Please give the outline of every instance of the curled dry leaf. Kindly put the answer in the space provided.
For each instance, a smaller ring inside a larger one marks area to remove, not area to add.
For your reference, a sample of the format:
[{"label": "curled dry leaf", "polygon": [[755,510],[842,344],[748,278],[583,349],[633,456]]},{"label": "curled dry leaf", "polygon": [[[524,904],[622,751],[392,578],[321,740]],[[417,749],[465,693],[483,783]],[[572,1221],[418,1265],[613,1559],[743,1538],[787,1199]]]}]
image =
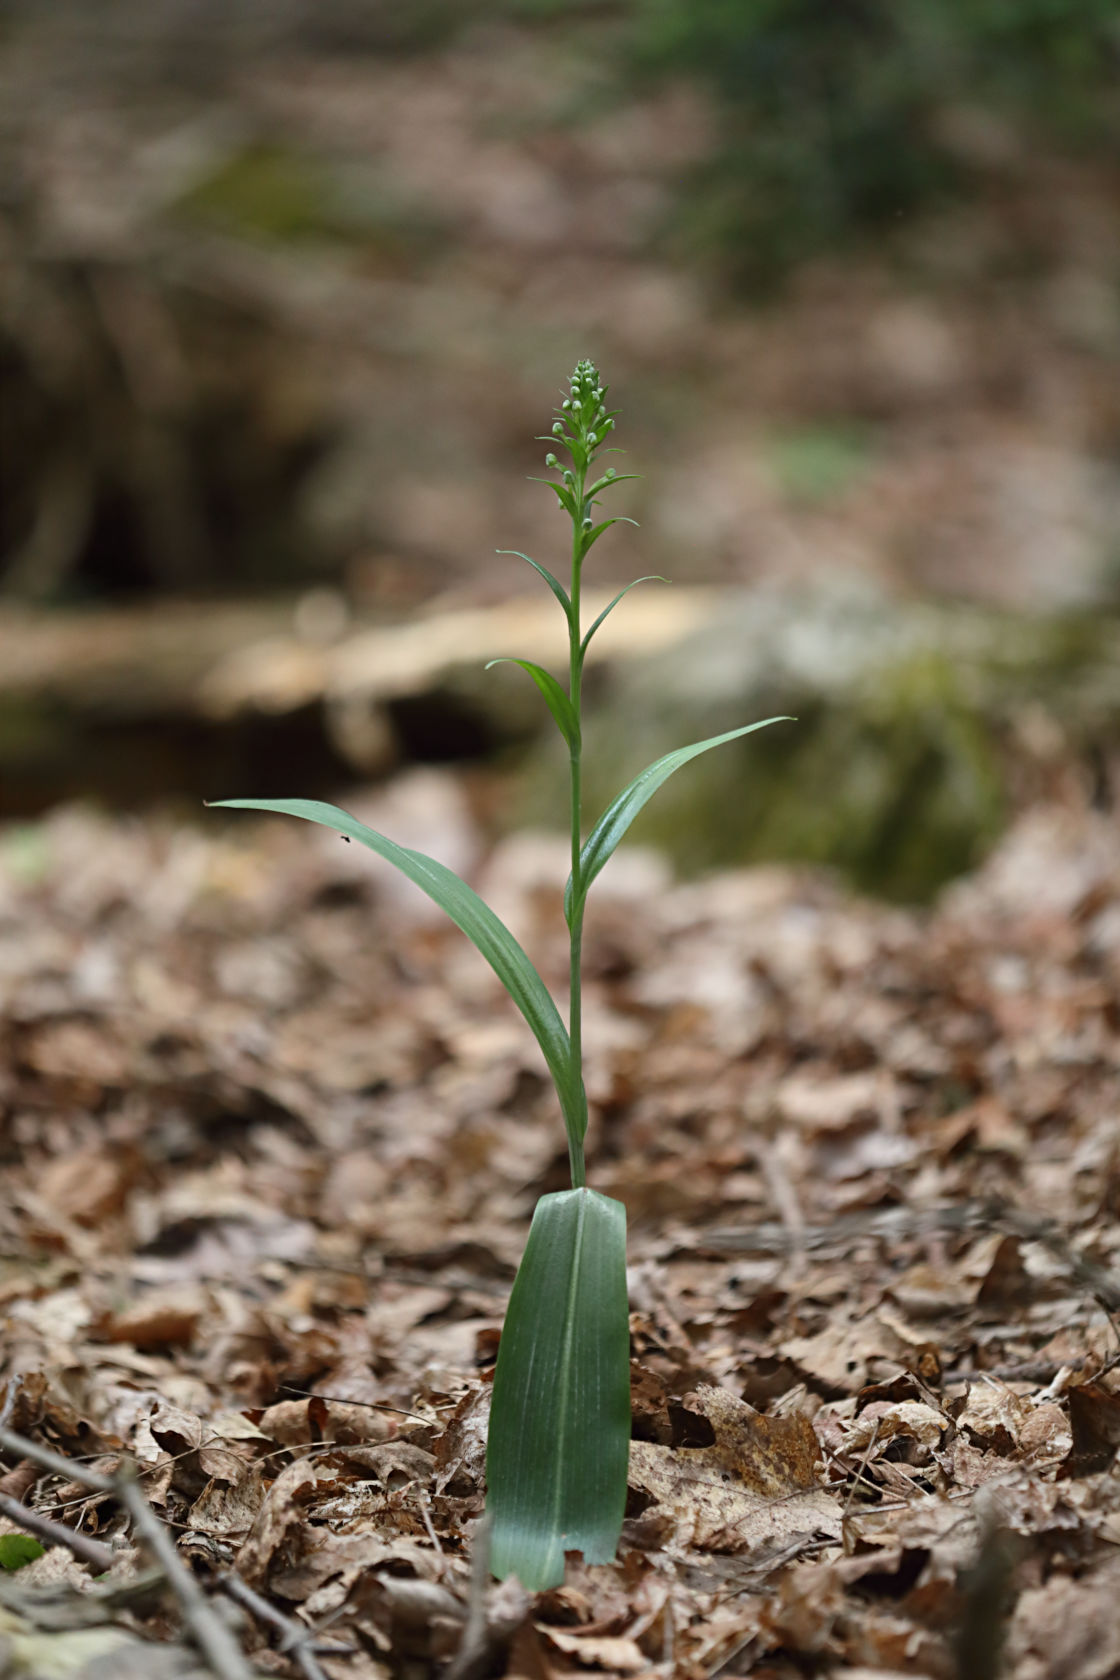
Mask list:
[{"label": "curled dry leaf", "polygon": [[208,1481],[190,1508],[189,1519],[192,1529],[208,1536],[217,1538],[233,1545],[241,1545],[247,1538],[259,1516],[264,1497],[263,1477],[259,1466],[242,1466],[238,1476],[225,1479],[216,1477]]},{"label": "curled dry leaf", "polygon": [[38,1179],[38,1192],[47,1206],[82,1226],[91,1227],[121,1212],[133,1187],[141,1175],[142,1159],[138,1150],[131,1148],[111,1150],[96,1145],[60,1156],[47,1166]]},{"label": "curled dry leaf", "polygon": [[623,1636],[574,1633],[537,1623],[538,1630],[544,1637],[545,1641],[564,1657],[573,1658],[584,1667],[603,1669],[610,1673],[636,1673],[648,1670],[649,1660],[635,1640]]},{"label": "curled dry leaf", "polygon": [[1018,1447],[1022,1430],[1030,1414],[1030,1404],[1007,1385],[990,1380],[974,1385],[969,1391],[965,1404],[955,1419],[958,1432],[974,1445],[984,1450],[1007,1456]]},{"label": "curled dry leaf", "polygon": [[284,1544],[289,1534],[302,1526],[307,1505],[336,1479],[331,1472],[321,1469],[308,1460],[300,1460],[284,1469],[268,1491],[248,1538],[239,1551],[236,1561],[237,1571],[253,1586],[265,1580],[273,1556]]},{"label": "curled dry leaf", "polygon": [[944,1433],[950,1426],[950,1421],[944,1414],[925,1403],[917,1401],[903,1401],[898,1403],[872,1402],[848,1425],[843,1435],[844,1450],[850,1455],[859,1455],[871,1449],[873,1442],[885,1447],[889,1441],[899,1437],[908,1437],[927,1449],[938,1447]]},{"label": "curled dry leaf", "polygon": [[795,1536],[839,1536],[840,1507],[820,1486],[817,1470],[819,1447],[811,1424],[804,1416],[764,1416],[728,1392],[704,1386],[690,1400],[711,1426],[715,1439],[710,1446],[673,1448],[636,1440],[631,1444],[630,1485],[649,1495],[656,1509],[672,1518],[675,1540],[683,1546],[744,1553],[763,1543]]},{"label": "curled dry leaf", "polygon": [[140,1349],[147,1349],[190,1345],[207,1310],[209,1300],[201,1289],[156,1291],[127,1308],[102,1314],[90,1327],[91,1338],[105,1342],[127,1344]]}]

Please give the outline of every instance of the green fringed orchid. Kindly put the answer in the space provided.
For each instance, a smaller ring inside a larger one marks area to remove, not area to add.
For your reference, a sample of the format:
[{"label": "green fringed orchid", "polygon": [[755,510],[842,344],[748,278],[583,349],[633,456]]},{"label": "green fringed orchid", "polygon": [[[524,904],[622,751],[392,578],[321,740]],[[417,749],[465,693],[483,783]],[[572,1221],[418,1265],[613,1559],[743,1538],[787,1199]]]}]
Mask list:
[{"label": "green fringed orchid", "polygon": [[544,463],[560,480],[546,479],[572,526],[569,587],[528,555],[521,555],[551,589],[567,621],[569,653],[566,683],[534,662],[513,658],[537,685],[568,750],[571,870],[564,899],[570,950],[567,1024],[531,961],[506,926],[473,890],[440,862],[377,833],[333,805],[304,799],[224,800],[219,805],[295,816],[333,829],[393,864],[447,913],[488,961],[534,1034],[553,1080],[566,1129],[572,1189],[539,1199],[506,1314],[494,1380],[487,1449],[490,1568],[499,1579],[515,1574],[530,1590],[544,1590],[563,1581],[566,1552],[580,1552],[588,1563],[610,1562],[616,1554],[625,1506],[630,1433],[626,1221],[623,1204],[587,1189],[584,1152],[588,1113],[582,1074],[581,951],[587,891],[645,804],[672,773],[699,754],[780,720],[749,724],[664,756],[642,772],[614,799],[583,841],[581,786],[583,666],[590,642],[605,618],[628,591],[622,590],[584,633],[581,623],[582,567],[593,545],[617,519],[596,519],[594,510],[602,494],[625,479],[611,467],[596,478],[591,468],[615,426],[596,367],[581,360],[546,440],[570,458],[563,468],[551,448]]}]

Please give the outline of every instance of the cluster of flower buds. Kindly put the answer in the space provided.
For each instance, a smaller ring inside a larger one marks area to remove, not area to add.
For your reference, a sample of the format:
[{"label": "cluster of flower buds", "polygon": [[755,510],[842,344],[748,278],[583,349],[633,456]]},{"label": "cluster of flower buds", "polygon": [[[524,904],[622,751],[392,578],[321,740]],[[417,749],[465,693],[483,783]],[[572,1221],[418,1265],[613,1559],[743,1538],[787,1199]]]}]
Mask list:
[{"label": "cluster of flower buds", "polygon": [[[587,443],[592,447],[596,446],[613,423],[606,413],[604,401],[605,393],[594,365],[588,359],[579,362],[571,377],[569,398],[564,400],[561,411],[575,421],[577,427],[586,437]],[[593,428],[601,423],[602,433],[598,436]]]},{"label": "cluster of flower buds", "polygon": [[[579,362],[571,375],[569,396],[563,400],[551,429],[552,435],[571,454],[573,467],[563,469],[562,476],[569,488],[582,475],[614,426],[614,415],[605,408],[606,390],[593,363],[585,358]],[[551,450],[545,457],[545,465],[551,469],[560,469],[560,461]],[[618,476],[612,467],[604,474],[608,481]]]},{"label": "cluster of flower buds", "polygon": [[589,468],[596,454],[604,445],[615,424],[615,412],[605,409],[606,390],[593,363],[585,359],[577,364],[570,381],[570,393],[557,410],[550,434],[539,441],[555,442],[568,451],[572,465],[563,467],[554,450],[545,455],[545,467],[560,473],[561,483],[550,479],[539,480],[552,488],[577,530],[580,559],[600,534],[618,520],[610,518],[596,525],[592,511],[598,496],[605,488],[633,475],[619,475],[614,467],[606,469],[595,482],[590,482]]}]

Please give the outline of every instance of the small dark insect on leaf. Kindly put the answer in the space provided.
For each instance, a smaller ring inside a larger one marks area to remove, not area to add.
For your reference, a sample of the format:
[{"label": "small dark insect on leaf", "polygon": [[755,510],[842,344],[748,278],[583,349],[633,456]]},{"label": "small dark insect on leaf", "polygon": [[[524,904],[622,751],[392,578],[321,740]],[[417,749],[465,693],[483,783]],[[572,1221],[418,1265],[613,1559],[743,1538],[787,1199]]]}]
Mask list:
[{"label": "small dark insect on leaf", "polygon": [[349,844],[350,842],[350,837],[343,834],[340,838],[343,842]]}]

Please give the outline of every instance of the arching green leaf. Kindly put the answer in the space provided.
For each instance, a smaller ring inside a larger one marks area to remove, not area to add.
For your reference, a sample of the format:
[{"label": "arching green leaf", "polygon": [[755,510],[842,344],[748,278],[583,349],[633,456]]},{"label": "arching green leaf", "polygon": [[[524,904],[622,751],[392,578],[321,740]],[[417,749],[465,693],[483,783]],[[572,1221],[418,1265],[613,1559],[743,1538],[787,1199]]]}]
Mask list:
[{"label": "arching green leaf", "polygon": [[566,615],[570,617],[571,602],[567,592],[551,571],[521,551],[497,550],[498,554],[521,558],[529,564],[546,582],[564,609]]},{"label": "arching green leaf", "polygon": [[644,475],[636,474],[620,474],[612,471],[612,475],[605,474],[587,489],[585,493],[587,498],[595,497],[607,488],[629,481],[640,479]]},{"label": "arching green leaf", "polygon": [[[722,734],[666,754],[642,771],[608,806],[580,851],[580,897],[584,899],[591,883],[612,855],[637,815],[653,795],[674,772],[689,761],[714,748],[780,721],[796,721],[788,717],[776,716]],[[572,880],[570,875],[565,892],[565,912],[570,923],[574,909]]]},{"label": "arching green leaf", "polygon": [[575,522],[578,518],[578,512],[574,495],[568,487],[548,479],[532,476],[529,481],[545,484],[556,493],[561,505]]},{"label": "arching green leaf", "polygon": [[602,534],[615,523],[629,523],[637,528],[638,522],[628,516],[614,516],[603,521],[592,528],[582,533],[582,546],[585,554]]},{"label": "arching green leaf", "polygon": [[633,580],[623,588],[599,614],[583,637],[580,646],[581,659],[585,654],[593,636],[613,609],[633,587],[645,581],[669,581],[659,575],[651,574]]},{"label": "arching green leaf", "polygon": [[396,844],[330,803],[303,799],[260,800],[233,799],[213,802],[214,806],[290,815],[334,830],[363,844],[397,868],[427,894],[460,927],[491,966],[537,1038],[555,1084],[568,1130],[581,1141],[586,1131],[587,1113],[582,1083],[573,1078],[568,1035],[551,996],[520,944],[486,903],[449,868],[422,853]]},{"label": "arching green leaf", "polygon": [[556,679],[544,668],[532,661],[518,658],[499,658],[487,662],[486,670],[497,664],[510,663],[519,666],[530,675],[542,694],[565,740],[573,751],[578,750],[580,743],[580,726],[575,710],[568,695]]}]

